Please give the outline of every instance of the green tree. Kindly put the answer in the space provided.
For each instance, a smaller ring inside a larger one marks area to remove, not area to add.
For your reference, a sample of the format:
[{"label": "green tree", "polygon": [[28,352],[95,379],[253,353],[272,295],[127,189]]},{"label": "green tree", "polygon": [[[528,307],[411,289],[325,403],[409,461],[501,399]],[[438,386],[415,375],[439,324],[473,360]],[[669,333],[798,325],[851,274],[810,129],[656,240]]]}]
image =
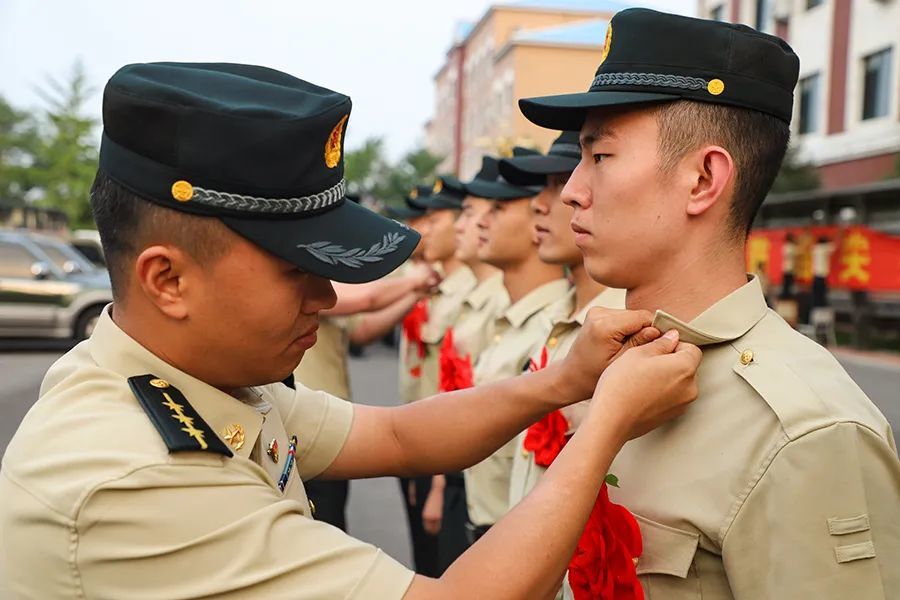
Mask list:
[{"label": "green tree", "polygon": [[384,175],[387,165],[384,158],[384,146],[382,138],[367,138],[360,148],[346,152],[345,158],[345,178],[348,183],[349,191],[356,193],[366,192],[373,189]]},{"label": "green tree", "polygon": [[0,97],[0,202],[18,205],[24,204],[29,192],[34,186],[31,168],[34,162],[34,155],[39,143],[37,125],[32,116],[25,112],[17,110]]},{"label": "green tree", "polygon": [[432,154],[425,149],[420,148],[409,152],[397,163],[389,169],[387,176],[375,190],[375,195],[388,204],[399,204],[415,185],[427,182],[435,176],[436,170],[442,159]]},{"label": "green tree", "polygon": [[772,193],[780,193],[818,189],[821,184],[818,172],[811,164],[799,162],[795,148],[789,148],[772,188]]},{"label": "green tree", "polygon": [[95,91],[89,85],[81,63],[76,62],[68,79],[62,82],[48,77],[46,88],[39,89],[39,94],[47,105],[40,127],[40,142],[35,150],[32,172],[35,185],[40,191],[38,204],[63,210],[70,217],[70,222],[75,228],[92,224],[89,201],[89,191],[97,166],[98,153],[95,132],[99,120],[86,113],[85,105]]},{"label": "green tree", "polygon": [[399,204],[413,186],[430,180],[435,175],[435,171],[441,160],[424,149],[417,149],[409,152],[393,165],[384,157],[384,144],[382,138],[369,138],[358,148],[345,152],[345,178],[350,192],[370,194],[386,204]]}]

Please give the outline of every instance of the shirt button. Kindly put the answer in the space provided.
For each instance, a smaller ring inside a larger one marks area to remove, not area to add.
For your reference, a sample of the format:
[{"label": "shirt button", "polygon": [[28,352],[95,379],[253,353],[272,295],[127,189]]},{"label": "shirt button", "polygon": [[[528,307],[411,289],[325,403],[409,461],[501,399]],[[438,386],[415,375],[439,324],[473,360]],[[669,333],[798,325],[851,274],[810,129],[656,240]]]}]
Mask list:
[{"label": "shirt button", "polygon": [[523,457],[526,458],[529,456],[530,452],[527,450],[523,448],[521,451]]},{"label": "shirt button", "polygon": [[753,362],[754,354],[752,350],[746,350],[741,353],[740,360],[742,365],[746,366]]},{"label": "shirt button", "polygon": [[547,344],[549,348],[553,348],[557,346],[558,342],[558,338],[556,337],[552,337],[548,340]]},{"label": "shirt button", "polygon": [[493,339],[494,343],[499,343],[500,339],[501,341],[501,336],[498,334],[496,334]]}]

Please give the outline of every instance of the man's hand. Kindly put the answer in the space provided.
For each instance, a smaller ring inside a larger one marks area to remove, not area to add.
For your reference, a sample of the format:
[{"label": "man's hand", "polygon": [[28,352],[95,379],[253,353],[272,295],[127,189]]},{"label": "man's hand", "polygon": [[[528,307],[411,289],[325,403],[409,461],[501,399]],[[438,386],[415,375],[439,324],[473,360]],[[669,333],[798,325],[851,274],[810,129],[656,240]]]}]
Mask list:
[{"label": "man's hand", "polygon": [[566,358],[560,361],[561,383],[568,399],[572,403],[590,398],[594,391],[598,380],[607,367],[627,349],[645,344],[658,338],[660,334],[658,330],[650,326],[653,316],[651,312],[643,310],[634,311],[593,308],[589,312],[576,340]]},{"label": "man's hand", "polygon": [[433,483],[423,507],[422,518],[424,531],[431,535],[436,535],[440,532],[442,525],[444,490],[442,486],[437,486]]},{"label": "man's hand", "polygon": [[696,372],[702,358],[702,352],[696,346],[678,341],[678,333],[673,330],[652,342],[639,347],[625,350],[619,359],[604,372],[597,385],[591,409],[602,412],[602,418],[615,422],[622,435],[622,442],[641,436],[663,423],[684,413],[689,405],[698,395]]},{"label": "man's hand", "polygon": [[430,265],[423,263],[418,264],[411,268],[409,276],[415,281],[415,285],[414,290],[416,293],[429,295],[435,292],[437,287],[441,282],[441,277]]}]

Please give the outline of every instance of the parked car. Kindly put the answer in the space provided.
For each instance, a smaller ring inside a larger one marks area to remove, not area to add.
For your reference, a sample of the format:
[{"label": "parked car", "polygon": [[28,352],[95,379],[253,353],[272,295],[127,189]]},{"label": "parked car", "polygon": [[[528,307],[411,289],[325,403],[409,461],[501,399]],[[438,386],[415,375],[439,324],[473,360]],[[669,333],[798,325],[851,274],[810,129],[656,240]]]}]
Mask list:
[{"label": "parked car", "polygon": [[95,267],[106,268],[106,264],[99,235],[96,230],[77,230],[72,233],[68,243],[87,258]]},{"label": "parked car", "polygon": [[85,339],[91,334],[104,306],[113,300],[108,272],[104,269],[99,269],[66,242],[47,235],[18,230],[0,230],[0,337],[45,337]]}]

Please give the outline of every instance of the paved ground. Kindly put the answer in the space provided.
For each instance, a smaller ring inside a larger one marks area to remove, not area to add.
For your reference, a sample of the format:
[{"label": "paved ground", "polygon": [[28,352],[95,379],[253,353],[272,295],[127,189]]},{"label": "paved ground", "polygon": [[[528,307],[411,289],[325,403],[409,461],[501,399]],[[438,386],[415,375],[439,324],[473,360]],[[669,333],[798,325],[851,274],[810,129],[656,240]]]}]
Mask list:
[{"label": "paved ground", "polygon": [[[12,342],[0,340],[0,449],[4,450],[20,421],[36,397],[43,374],[66,348],[66,344],[41,342]],[[405,564],[411,564],[407,529],[398,486],[395,479],[381,478],[352,482],[348,512],[349,529],[354,536],[377,545]],[[857,382],[887,416],[895,432],[900,431],[900,360],[841,352],[839,358]],[[390,349],[379,347],[370,348],[363,359],[353,359],[351,364],[352,382],[357,401],[377,405],[391,405],[396,399],[396,361]]]}]

